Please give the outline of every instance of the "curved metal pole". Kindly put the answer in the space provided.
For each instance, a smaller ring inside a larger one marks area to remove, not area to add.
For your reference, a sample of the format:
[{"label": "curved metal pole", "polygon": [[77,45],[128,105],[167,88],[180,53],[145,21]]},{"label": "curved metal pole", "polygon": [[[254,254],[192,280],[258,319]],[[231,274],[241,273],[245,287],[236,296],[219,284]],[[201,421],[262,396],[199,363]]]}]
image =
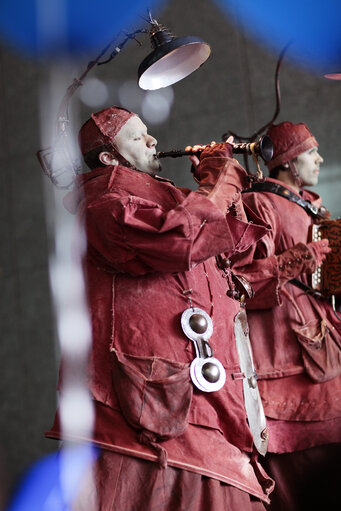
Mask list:
[{"label": "curved metal pole", "polygon": [[280,112],[281,102],[280,87],[280,83],[279,79],[280,75],[280,68],[286,52],[291,43],[288,43],[282,51],[278,59],[276,67],[274,79],[275,79],[275,88],[276,104],[275,111],[270,121],[268,122],[250,136],[241,136],[230,130],[222,135],[222,139],[224,140],[230,135],[240,140],[248,141],[253,142],[257,137],[259,135],[269,127],[275,120],[278,116]]},{"label": "curved metal pole", "polygon": [[129,40],[134,39],[140,46],[141,44],[136,38],[137,34],[142,33],[146,33],[147,29],[139,29],[134,32],[126,34],[126,38],[118,45],[114,49],[110,56],[107,60],[100,62],[100,60],[103,56],[119,37],[117,36],[106,46],[94,60],[89,62],[87,67],[79,77],[74,79],[71,85],[68,87],[59,107],[57,117],[57,135],[59,129],[65,132],[65,127],[61,126],[64,122],[68,122],[68,106],[71,98],[75,92],[83,83],[84,78],[95,65],[102,65],[111,61],[123,48]]}]

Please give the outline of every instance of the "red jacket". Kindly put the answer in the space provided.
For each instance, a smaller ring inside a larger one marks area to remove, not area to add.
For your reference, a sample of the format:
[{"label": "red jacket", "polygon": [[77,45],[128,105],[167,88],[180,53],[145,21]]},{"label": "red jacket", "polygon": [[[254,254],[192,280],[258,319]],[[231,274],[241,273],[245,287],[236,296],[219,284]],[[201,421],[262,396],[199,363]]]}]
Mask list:
[{"label": "red jacket", "polygon": [[[258,465],[249,463],[252,441],[244,410],[242,383],[238,376],[240,371],[233,330],[233,320],[239,309],[238,302],[227,297],[228,283],[214,256],[224,252],[229,255],[246,249],[267,231],[264,227],[242,222],[233,217],[225,217],[210,200],[196,192],[177,188],[173,184],[127,168],[116,166],[96,170],[82,177],[80,185],[85,198],[79,209],[85,220],[88,243],[86,269],[93,333],[93,349],[89,375],[89,386],[96,405],[96,425],[92,441],[105,448],[150,460],[168,460],[169,465],[187,469],[226,482],[267,501],[267,497],[256,475],[262,480]],[[186,292],[191,289],[192,306],[203,308],[213,319],[213,334],[210,341],[214,354],[226,368],[227,381],[219,392],[205,393],[193,388],[189,374],[189,366],[195,355],[193,343],[182,333],[180,320],[182,312],[190,306]],[[60,434],[58,419],[48,436],[58,438]],[[272,482],[265,478],[263,484],[269,488]]]},{"label": "red jacket", "polygon": [[[250,192],[243,194],[243,201],[266,222],[271,226],[271,231],[245,253],[237,257],[234,266],[235,271],[243,274],[251,282],[256,295],[247,305],[250,335],[263,403],[266,415],[276,421],[269,421],[270,435],[269,450],[276,452],[286,452],[341,440],[341,374],[327,381],[320,383],[312,380],[308,373],[320,370],[315,364],[321,364],[322,372],[328,373],[328,363],[332,362],[337,373],[341,373],[341,325],[328,303],[314,298],[290,283],[280,284],[277,256],[297,243],[308,243],[308,232],[313,220],[300,206],[282,197],[269,192]],[[321,203],[319,195],[303,189],[302,196],[318,207]],[[307,283],[307,275],[301,274],[298,278]],[[269,177],[268,181],[284,184]],[[319,342],[323,348],[318,349]]]}]

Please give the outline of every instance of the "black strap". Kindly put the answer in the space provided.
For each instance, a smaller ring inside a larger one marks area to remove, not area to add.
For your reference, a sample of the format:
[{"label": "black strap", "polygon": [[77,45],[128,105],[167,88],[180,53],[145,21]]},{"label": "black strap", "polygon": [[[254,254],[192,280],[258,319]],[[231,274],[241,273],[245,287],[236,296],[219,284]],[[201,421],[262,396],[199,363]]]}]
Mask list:
[{"label": "black strap", "polygon": [[[255,192],[268,192],[273,193],[287,199],[288,200],[295,203],[301,207],[311,216],[319,219],[328,218],[328,212],[325,207],[318,208],[290,190],[278,183],[274,183],[269,181],[254,183],[251,188],[243,190],[242,193]],[[289,282],[307,293],[314,296],[315,298],[326,299],[321,293],[296,278],[289,281]]]},{"label": "black strap", "polygon": [[268,192],[273,193],[287,199],[288,200],[295,203],[304,209],[308,214],[314,218],[320,218],[318,219],[328,218],[329,213],[324,206],[318,208],[309,202],[282,185],[268,181],[254,183],[251,188],[246,189],[241,193],[260,192]]},{"label": "black strap", "polygon": [[294,285],[307,293],[317,298],[324,300],[328,300],[328,297],[323,295],[322,293],[308,285],[304,283],[298,279],[294,278],[289,281],[292,285]]}]

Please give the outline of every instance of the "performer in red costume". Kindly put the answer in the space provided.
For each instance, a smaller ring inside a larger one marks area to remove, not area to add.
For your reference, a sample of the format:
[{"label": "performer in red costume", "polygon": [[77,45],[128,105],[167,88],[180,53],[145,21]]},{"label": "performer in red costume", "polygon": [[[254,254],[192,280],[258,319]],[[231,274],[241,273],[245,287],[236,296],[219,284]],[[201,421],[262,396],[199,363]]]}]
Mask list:
[{"label": "performer in red costume", "polygon": [[[177,188],[170,181],[157,176],[160,165],[155,153],[156,141],[138,116],[122,108],[110,107],[91,116],[80,130],[79,141],[85,160],[92,170],[79,179],[77,196],[82,198],[75,208],[84,220],[88,243],[85,265],[93,333],[93,347],[88,379],[96,411],[96,423],[92,438],[85,439],[100,447],[101,454],[94,471],[97,495],[86,485],[74,508],[108,511],[201,509],[254,511],[263,509],[274,484],[258,463],[253,441],[260,445],[267,440],[265,435],[253,438],[247,422],[243,393],[243,376],[236,348],[235,331],[236,317],[242,308],[239,301],[230,297],[234,290],[231,274],[224,264],[225,257],[246,250],[268,231],[266,226],[243,221],[227,213],[236,201],[240,203],[240,191],[248,182],[247,173],[232,157],[230,144],[217,144],[201,154],[200,183],[197,191]],[[48,437],[61,438],[58,415]],[[67,197],[66,204],[75,206],[72,195]]]},{"label": "performer in red costume", "polygon": [[305,124],[282,123],[269,127],[268,134],[274,143],[274,155],[269,163],[270,177],[243,193],[243,201],[271,227],[271,231],[245,253],[235,258],[234,269],[243,274],[251,283],[256,295],[247,304],[251,340],[260,389],[270,434],[268,453],[265,462],[276,482],[270,509],[284,511],[324,508],[335,499],[331,491],[340,474],[339,464],[341,431],[341,324],[327,301],[316,298],[290,281],[295,278],[308,285],[308,277],[323,260],[329,251],[328,240],[308,242],[308,233],[311,226],[329,215],[321,205],[321,198],[315,193],[302,187],[317,185],[321,160],[317,142]]}]

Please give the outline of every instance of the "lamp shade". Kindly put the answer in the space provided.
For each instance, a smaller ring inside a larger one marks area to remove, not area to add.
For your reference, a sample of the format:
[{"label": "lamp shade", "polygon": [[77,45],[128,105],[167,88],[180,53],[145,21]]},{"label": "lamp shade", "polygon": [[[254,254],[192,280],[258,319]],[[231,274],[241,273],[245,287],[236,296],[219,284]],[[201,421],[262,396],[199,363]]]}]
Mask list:
[{"label": "lamp shade", "polygon": [[138,69],[138,83],[141,88],[147,90],[154,90],[168,86],[177,82],[184,78],[200,67],[208,58],[211,52],[210,46],[198,37],[188,36],[187,37],[177,38],[169,40],[158,46],[143,60]]}]

